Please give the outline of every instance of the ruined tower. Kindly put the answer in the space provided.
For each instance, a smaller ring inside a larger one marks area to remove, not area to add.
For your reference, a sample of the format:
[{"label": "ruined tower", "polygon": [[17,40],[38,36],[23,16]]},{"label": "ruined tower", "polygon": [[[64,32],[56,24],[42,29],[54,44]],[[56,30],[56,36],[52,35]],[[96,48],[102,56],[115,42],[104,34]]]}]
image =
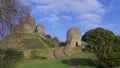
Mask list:
[{"label": "ruined tower", "polygon": [[66,43],[67,41],[66,47],[69,48],[80,47],[81,45],[81,36],[80,29],[75,27],[76,28],[72,28],[68,30],[67,35],[67,40]]},{"label": "ruined tower", "polygon": [[36,27],[34,18],[32,16],[28,16],[26,17],[21,17],[19,21],[18,25],[12,25],[11,28],[11,33],[33,33],[35,29],[35,27]]},{"label": "ruined tower", "polygon": [[42,37],[45,37],[45,29],[43,25],[40,24],[36,26],[35,32]]}]

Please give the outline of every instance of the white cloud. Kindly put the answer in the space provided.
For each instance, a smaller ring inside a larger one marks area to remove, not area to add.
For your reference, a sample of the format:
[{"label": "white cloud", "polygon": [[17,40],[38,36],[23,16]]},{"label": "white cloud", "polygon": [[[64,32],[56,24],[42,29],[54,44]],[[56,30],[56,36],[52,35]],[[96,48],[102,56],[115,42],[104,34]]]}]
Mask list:
[{"label": "white cloud", "polygon": [[83,29],[90,29],[98,27],[100,27],[100,25],[98,24],[91,23],[88,21],[81,21],[83,22],[78,22],[74,25],[83,25],[81,26],[85,28]]},{"label": "white cloud", "polygon": [[[91,27],[89,26],[93,27],[97,25],[99,25],[100,21],[102,17],[105,13],[104,5],[103,5],[97,0],[20,0],[24,3],[25,3],[30,6],[35,6],[32,9],[31,13],[33,13],[31,14],[39,17],[39,15],[41,20],[39,21],[45,21],[45,20],[49,22],[53,22],[54,24],[51,25],[55,25],[55,23],[56,21],[58,25],[58,23],[61,19],[61,17],[65,16],[64,14],[67,13],[69,13],[69,17],[68,15],[69,19],[70,17],[74,19],[75,21],[77,17],[79,20],[79,22],[88,22],[86,23],[82,23],[82,25],[87,25],[85,26]],[[73,15],[72,14],[77,16],[74,18],[71,16]],[[59,16],[60,14],[62,16],[60,17]],[[48,17],[51,16],[53,17]],[[53,15],[55,16],[52,16]]]},{"label": "white cloud", "polygon": [[81,14],[81,16],[76,18],[78,19],[82,20],[81,19],[85,21],[87,21],[98,24],[100,23],[101,17],[100,15],[96,14],[88,13],[90,14],[85,13],[87,14]]},{"label": "white cloud", "polygon": [[53,16],[41,18],[40,21],[48,21],[50,23],[57,23],[59,21],[59,17],[55,15],[51,15]]},{"label": "white cloud", "polygon": [[43,22],[47,23],[52,24],[53,29],[54,28],[56,27],[60,24],[59,21],[60,20],[59,16],[53,15],[52,15],[48,17],[44,17],[38,20],[41,22]]}]

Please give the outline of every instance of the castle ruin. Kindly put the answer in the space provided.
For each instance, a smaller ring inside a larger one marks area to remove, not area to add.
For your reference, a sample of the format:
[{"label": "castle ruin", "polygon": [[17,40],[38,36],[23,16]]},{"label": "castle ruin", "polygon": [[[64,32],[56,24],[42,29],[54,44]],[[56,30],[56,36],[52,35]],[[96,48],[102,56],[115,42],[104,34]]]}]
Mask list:
[{"label": "castle ruin", "polygon": [[32,16],[28,16],[26,17],[21,17],[19,21],[18,25],[11,25],[10,30],[11,35],[12,34],[17,33],[36,33],[42,37],[46,36],[45,35],[44,29],[45,30],[44,26],[40,25],[38,25],[36,26],[34,18]]},{"label": "castle ruin", "polygon": [[81,47],[81,38],[80,29],[75,27],[76,28],[72,28],[68,30],[67,35],[67,40],[66,43],[67,41],[66,47],[71,49],[75,47]]}]

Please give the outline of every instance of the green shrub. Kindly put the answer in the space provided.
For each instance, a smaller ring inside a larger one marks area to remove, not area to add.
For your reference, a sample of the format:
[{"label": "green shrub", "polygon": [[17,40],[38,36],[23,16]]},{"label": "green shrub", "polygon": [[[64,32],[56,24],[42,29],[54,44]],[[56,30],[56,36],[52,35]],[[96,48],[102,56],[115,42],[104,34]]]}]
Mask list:
[{"label": "green shrub", "polygon": [[17,64],[17,60],[18,61],[23,58],[23,56],[22,52],[14,50],[15,49],[0,49],[0,68],[15,68]]},{"label": "green shrub", "polygon": [[116,52],[120,52],[120,45],[112,45],[113,51]]},{"label": "green shrub", "polygon": [[[113,68],[117,66],[120,66],[120,56],[119,58],[120,54],[120,53],[116,52],[114,52],[109,55],[104,55],[104,56],[103,60],[105,60],[101,62],[101,65],[97,66],[100,68],[109,68],[109,67]],[[99,62],[97,62],[98,63],[99,65]]]},{"label": "green shrub", "polygon": [[56,46],[51,39],[43,39],[44,42],[50,47],[55,47]]},{"label": "green shrub", "polygon": [[112,60],[110,61],[114,64],[111,65],[116,66],[120,66],[120,53],[118,52],[113,52],[110,56],[108,60]]},{"label": "green shrub", "polygon": [[52,39],[52,37],[51,36],[47,34],[45,37],[48,39]]}]

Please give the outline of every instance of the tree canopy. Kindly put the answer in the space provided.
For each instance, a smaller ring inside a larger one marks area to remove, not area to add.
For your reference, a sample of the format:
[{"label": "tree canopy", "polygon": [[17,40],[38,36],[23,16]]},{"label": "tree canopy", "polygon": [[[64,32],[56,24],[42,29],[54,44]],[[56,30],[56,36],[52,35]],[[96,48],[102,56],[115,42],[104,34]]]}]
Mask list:
[{"label": "tree canopy", "polygon": [[0,37],[4,37],[5,35],[9,33],[10,25],[15,23],[21,16],[24,16],[29,15],[29,8],[26,6],[20,3],[19,0],[0,0]]},{"label": "tree canopy", "polygon": [[97,28],[92,30],[90,30],[87,32],[85,34],[82,39],[82,40],[87,42],[89,44],[86,48],[87,50],[93,52],[97,58],[98,59],[97,62],[98,60],[97,64],[98,68],[108,68],[114,65],[111,63],[115,63],[112,61],[111,61],[110,57],[111,57],[113,51],[112,52],[113,49],[112,48],[113,42],[114,44],[115,34],[114,36],[113,32],[110,31],[102,28],[100,27]]}]

